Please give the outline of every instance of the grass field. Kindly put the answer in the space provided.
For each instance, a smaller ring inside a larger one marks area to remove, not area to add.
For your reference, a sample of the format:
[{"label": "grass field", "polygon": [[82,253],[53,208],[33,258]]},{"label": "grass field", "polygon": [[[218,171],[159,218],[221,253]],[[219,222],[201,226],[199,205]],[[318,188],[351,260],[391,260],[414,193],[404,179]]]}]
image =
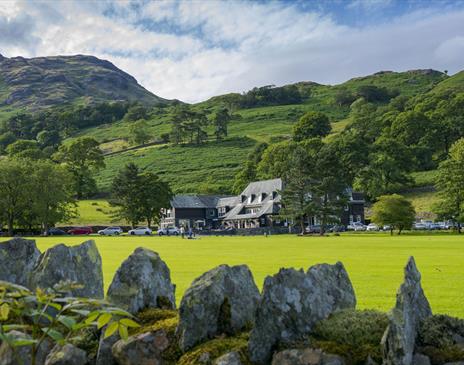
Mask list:
[{"label": "grass field", "polygon": [[68,222],[61,224],[65,226],[72,225],[110,225],[121,224],[121,222],[113,221],[112,213],[114,209],[109,205],[108,201],[104,200],[80,200],[77,204],[77,211],[79,216],[73,219]]},{"label": "grass field", "polygon": [[[254,275],[257,285],[261,288],[265,276],[274,274],[282,267],[306,268],[317,263],[334,263],[339,260],[344,263],[355,288],[358,300],[358,308],[374,308],[386,311],[393,306],[397,289],[402,282],[404,265],[410,255],[414,255],[422,276],[424,290],[432,305],[434,312],[464,317],[464,238],[456,235],[420,235],[390,236],[383,234],[348,234],[338,237],[299,237],[287,235],[267,237],[203,237],[196,240],[183,240],[177,237],[94,237],[102,255],[105,285],[108,286],[115,271],[121,263],[136,247],[143,246],[158,252],[170,267],[172,279],[177,286],[177,302],[195,277],[220,264],[248,264]],[[36,239],[40,250],[44,250],[58,243],[75,244],[85,241],[86,237],[44,237]]]}]

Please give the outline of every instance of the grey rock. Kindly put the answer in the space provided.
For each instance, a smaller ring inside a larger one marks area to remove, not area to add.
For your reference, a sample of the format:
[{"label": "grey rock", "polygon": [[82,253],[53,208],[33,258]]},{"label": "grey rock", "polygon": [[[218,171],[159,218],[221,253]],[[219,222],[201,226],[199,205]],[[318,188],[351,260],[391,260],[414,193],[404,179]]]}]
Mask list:
[{"label": "grey rock", "polygon": [[446,363],[443,365],[464,365],[464,361],[460,361],[456,362],[452,362]]},{"label": "grey rock", "polygon": [[104,338],[104,330],[103,330],[99,341],[99,345],[97,353],[95,365],[118,365],[112,353],[112,348],[115,343],[120,340],[119,334],[114,334],[108,338]]},{"label": "grey rock", "polygon": [[425,355],[417,353],[413,355],[412,365],[431,365],[431,362],[429,357]]},{"label": "grey rock", "polygon": [[410,257],[404,271],[404,281],[397,293],[396,304],[389,315],[389,324],[383,336],[381,343],[383,351],[383,365],[411,365],[413,361],[413,354],[418,330],[421,321],[432,315],[430,306],[421,286],[421,275],[417,268],[413,257]]},{"label": "grey rock", "polygon": [[248,326],[253,324],[254,316],[259,300],[259,292],[249,269],[246,265],[233,266],[221,265],[207,272],[196,279],[185,293],[182,299],[179,310],[179,324],[176,332],[179,337],[179,346],[184,351],[201,342],[221,334],[231,335],[238,332]]},{"label": "grey rock", "polygon": [[134,314],[142,309],[160,307],[171,309],[175,308],[175,287],[171,281],[169,268],[156,252],[143,248],[137,248],[122,264],[117,271],[109,288],[107,294],[108,301]]},{"label": "grey rock", "polygon": [[48,355],[45,362],[45,365],[85,365],[87,362],[87,355],[85,351],[76,347],[71,344],[66,344],[63,346],[56,345]]},{"label": "grey rock", "polygon": [[214,365],[242,365],[242,362],[239,353],[235,351],[231,351],[221,356],[214,361]]},{"label": "grey rock", "polygon": [[[32,365],[31,354],[32,346],[22,346],[16,348],[16,354],[10,346],[6,342],[2,342],[0,346],[0,365]],[[47,354],[51,351],[53,344],[48,340],[44,340],[41,344],[36,354],[36,358],[35,365],[44,365]],[[31,339],[31,336],[18,331],[13,330],[7,334],[16,339]]]},{"label": "grey rock", "polygon": [[94,240],[90,240],[76,246],[68,246],[61,244],[54,246],[41,255],[37,264],[32,273],[30,286],[33,288],[39,287],[45,289],[66,281],[76,282],[84,286],[82,288],[74,289],[67,295],[72,296],[98,298],[103,298],[104,294],[103,287],[103,283],[102,260]]},{"label": "grey rock", "polygon": [[6,242],[0,243],[0,280],[9,282],[20,285],[27,286],[29,282],[29,276],[40,255],[40,251],[38,250],[34,240],[28,240],[21,238],[14,238]]},{"label": "grey rock", "polygon": [[307,349],[290,349],[282,351],[277,353],[273,356],[272,365],[343,365],[346,363],[342,357],[336,355],[326,354],[319,349],[305,348]]},{"label": "grey rock", "polygon": [[338,310],[356,307],[356,300],[355,293],[347,273],[342,263],[338,262],[334,265],[323,264],[311,267],[306,273],[302,270],[288,269],[282,269],[272,277],[267,277],[265,281],[261,301],[256,313],[255,325],[251,333],[248,348],[251,361],[257,363],[268,363],[274,350],[279,344],[302,340],[306,339],[315,324]]},{"label": "grey rock", "polygon": [[164,330],[160,330],[153,332],[149,332],[130,337],[126,340],[120,340],[116,342],[112,349],[113,355],[119,365],[159,365],[164,363],[164,362],[161,356],[163,351],[169,347],[170,343],[167,334]]},{"label": "grey rock", "polygon": [[370,355],[369,354],[366,360],[365,365],[377,365],[377,363],[372,359]]}]

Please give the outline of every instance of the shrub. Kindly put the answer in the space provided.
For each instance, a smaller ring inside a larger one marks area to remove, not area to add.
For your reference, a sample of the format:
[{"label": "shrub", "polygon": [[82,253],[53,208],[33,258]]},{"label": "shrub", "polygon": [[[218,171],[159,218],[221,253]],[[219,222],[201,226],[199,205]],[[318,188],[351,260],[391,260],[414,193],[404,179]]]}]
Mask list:
[{"label": "shrub", "polygon": [[464,349],[456,343],[456,339],[464,338],[464,320],[444,315],[435,315],[424,320],[421,324],[417,341],[417,345],[421,352],[430,357],[432,364],[440,364],[458,361],[464,359]]},{"label": "shrub", "polygon": [[316,347],[320,348],[327,352],[344,356],[349,364],[364,364],[365,360],[369,356],[375,360],[381,360],[381,352],[380,345],[381,339],[388,325],[388,318],[386,314],[378,311],[370,310],[357,311],[355,310],[343,310],[318,323],[315,327],[313,333],[312,344]]}]

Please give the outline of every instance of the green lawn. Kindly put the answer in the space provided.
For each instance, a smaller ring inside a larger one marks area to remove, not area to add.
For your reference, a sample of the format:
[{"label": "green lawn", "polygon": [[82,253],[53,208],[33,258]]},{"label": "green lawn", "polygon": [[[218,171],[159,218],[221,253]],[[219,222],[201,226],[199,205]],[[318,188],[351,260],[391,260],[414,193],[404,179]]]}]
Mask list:
[{"label": "green lawn", "polygon": [[104,200],[80,200],[77,204],[77,211],[79,215],[75,218],[68,222],[61,224],[65,226],[72,225],[110,225],[121,224],[121,222],[113,221],[112,213],[114,208],[110,207],[108,201]]},{"label": "green lawn", "polygon": [[[94,237],[102,255],[105,285],[108,286],[117,267],[136,247],[141,246],[157,251],[170,267],[172,278],[177,287],[177,302],[195,277],[220,264],[248,264],[253,272],[257,284],[261,287],[265,276],[275,273],[282,267],[306,268],[317,263],[334,263],[338,260],[342,261],[347,269],[355,288],[358,300],[358,308],[374,308],[387,311],[393,306],[396,291],[402,281],[403,268],[409,256],[414,255],[419,268],[422,273],[424,290],[435,312],[464,317],[464,238],[456,235],[431,235],[391,236],[380,234],[348,234],[338,237],[299,237],[287,235],[267,237],[203,237],[196,240],[183,240],[177,237]],[[51,237],[37,239],[39,247],[42,251],[56,243],[78,244],[87,238],[84,237]]]}]

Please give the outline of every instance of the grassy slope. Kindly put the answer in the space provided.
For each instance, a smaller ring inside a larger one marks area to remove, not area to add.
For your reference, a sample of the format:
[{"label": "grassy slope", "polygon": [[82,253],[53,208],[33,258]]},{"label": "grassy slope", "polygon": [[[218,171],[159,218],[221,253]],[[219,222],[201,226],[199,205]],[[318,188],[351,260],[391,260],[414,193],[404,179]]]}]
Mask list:
[{"label": "grassy slope", "polygon": [[81,225],[104,225],[121,224],[122,222],[117,221],[113,222],[113,218],[111,217],[113,209],[110,207],[109,203],[105,200],[83,200],[78,202],[77,210],[80,215],[68,222],[62,224],[63,226],[72,225],[80,226]]},{"label": "grassy slope", "polygon": [[[358,308],[374,308],[386,311],[393,307],[396,291],[403,279],[403,268],[409,256],[414,255],[422,276],[423,287],[435,313],[444,313],[464,317],[464,282],[462,238],[454,235],[441,235],[389,236],[385,234],[348,234],[337,237],[311,237],[303,238],[287,235],[266,237],[203,237],[194,241],[173,237],[95,237],[103,259],[103,269],[106,289],[108,287],[115,271],[121,263],[136,247],[143,246],[154,250],[160,254],[170,267],[172,279],[177,286],[177,303],[194,278],[219,264],[248,264],[253,272],[257,285],[261,288],[265,276],[274,274],[282,267],[306,268],[317,263],[342,261],[350,276],[358,298]],[[76,244],[88,239],[83,237],[42,237],[37,239],[40,251],[59,243]]]},{"label": "grassy slope", "polygon": [[[292,126],[304,112],[312,110],[322,111],[328,115],[333,124],[334,133],[341,131],[346,125],[349,108],[336,106],[333,101],[337,90],[343,88],[355,91],[361,85],[371,84],[398,90],[406,96],[428,91],[445,76],[438,73],[426,74],[419,72],[406,72],[404,73],[384,73],[350,80],[343,84],[335,86],[328,86],[313,84],[299,84],[301,88],[310,88],[311,97],[301,104],[263,107],[236,110],[237,117],[229,123],[229,140],[219,144],[212,141],[200,147],[190,146],[183,147],[165,146],[152,146],[138,150],[117,153],[106,158],[107,167],[98,176],[99,187],[104,190],[108,190],[111,179],[120,168],[130,161],[134,162],[147,169],[161,173],[173,184],[173,189],[177,192],[198,192],[198,188],[208,176],[216,182],[217,187],[230,187],[231,179],[256,142],[269,141],[277,137],[285,137],[290,135]],[[121,140],[128,137],[129,123],[121,121],[112,124],[80,131],[79,135],[91,136],[103,143],[102,147],[107,151],[117,151],[121,149]],[[157,137],[171,129],[168,115],[159,115],[148,121],[153,135]],[[194,106],[212,111],[223,102],[223,97],[219,96]],[[209,134],[213,132],[210,127]]]}]

